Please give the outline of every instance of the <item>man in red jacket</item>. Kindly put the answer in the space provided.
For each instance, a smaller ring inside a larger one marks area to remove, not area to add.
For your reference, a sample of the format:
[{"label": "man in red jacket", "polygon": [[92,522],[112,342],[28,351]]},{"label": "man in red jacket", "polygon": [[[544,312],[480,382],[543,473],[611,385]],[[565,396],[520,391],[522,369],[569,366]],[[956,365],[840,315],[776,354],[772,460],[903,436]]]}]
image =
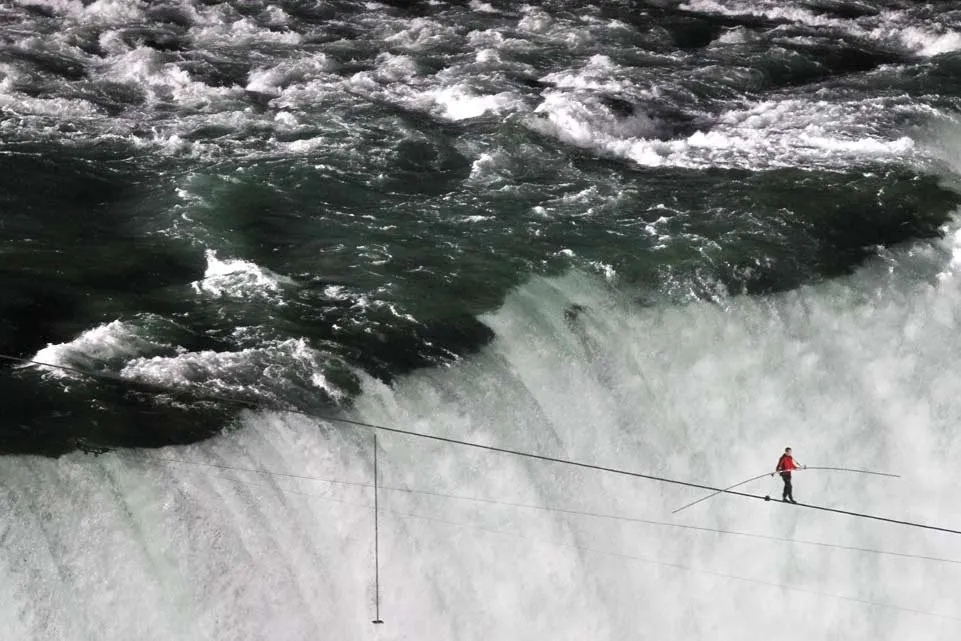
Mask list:
[{"label": "man in red jacket", "polygon": [[776,473],[780,473],[784,486],[782,500],[786,502],[796,503],[793,496],[793,492],[791,476],[791,471],[800,467],[793,458],[791,448],[787,447],[784,453],[779,459],[775,471],[772,476]]}]

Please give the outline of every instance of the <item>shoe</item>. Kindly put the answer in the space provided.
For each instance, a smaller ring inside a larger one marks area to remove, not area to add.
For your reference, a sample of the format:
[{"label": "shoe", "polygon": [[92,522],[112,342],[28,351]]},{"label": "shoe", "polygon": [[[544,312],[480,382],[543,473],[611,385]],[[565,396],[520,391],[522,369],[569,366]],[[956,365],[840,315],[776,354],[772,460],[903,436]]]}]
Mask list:
[{"label": "shoe", "polygon": [[794,504],[798,503],[792,498],[790,498],[789,501],[790,503]]},{"label": "shoe", "polygon": [[782,502],[791,502],[786,498],[782,498]]}]

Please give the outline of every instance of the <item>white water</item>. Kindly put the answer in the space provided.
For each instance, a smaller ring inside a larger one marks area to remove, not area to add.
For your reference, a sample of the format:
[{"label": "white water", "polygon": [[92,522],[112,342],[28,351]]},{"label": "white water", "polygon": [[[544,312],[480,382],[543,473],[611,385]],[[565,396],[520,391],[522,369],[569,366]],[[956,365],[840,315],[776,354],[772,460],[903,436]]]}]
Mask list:
[{"label": "white water", "polygon": [[[356,428],[320,423],[297,415],[245,414],[241,429],[202,444],[145,453],[207,466],[140,458],[130,454],[5,459],[0,470],[0,625],[6,639],[290,639],[593,639],[810,638],[950,639],[961,633],[955,598],[959,565],[384,490],[381,495],[382,626],[374,627],[372,513],[370,434]],[[353,416],[376,423],[708,484],[726,485],[771,468],[783,447],[790,444],[801,463],[875,469],[902,474],[899,480],[815,472],[797,475],[796,496],[801,501],[961,529],[957,499],[961,376],[954,367],[961,307],[961,274],[954,273],[954,235],[939,243],[914,245],[881,258],[851,277],[766,299],[735,298],[723,307],[706,303],[667,308],[640,308],[585,276],[533,281],[516,292],[488,321],[499,336],[483,353],[449,368],[415,373],[390,388],[368,380]],[[956,536],[733,497],[718,497],[673,517],[671,510],[701,495],[693,490],[388,434],[380,435],[383,486],[640,518],[961,560]],[[265,470],[351,483],[336,484],[218,468],[212,465]],[[768,478],[745,490],[777,494],[779,484]],[[570,323],[563,312],[574,301],[587,309]]]},{"label": "white water", "polygon": [[[911,139],[904,135],[904,119],[926,122],[931,115],[945,116],[942,106],[930,107],[924,97],[889,95],[840,99],[821,93],[741,99],[716,112],[699,103],[683,105],[683,112],[698,116],[697,131],[686,131],[660,119],[650,105],[687,92],[690,82],[713,84],[719,75],[744,73],[744,69],[720,67],[711,56],[692,69],[690,54],[658,54],[660,64],[637,66],[611,60],[637,47],[641,33],[622,23],[595,18],[597,7],[586,6],[581,17],[555,16],[540,8],[524,5],[486,29],[473,23],[468,11],[414,18],[393,15],[376,3],[350,20],[360,30],[356,40],[377,53],[356,53],[365,68],[349,74],[336,61],[344,42],[303,45],[328,38],[324,27],[305,27],[303,34],[289,29],[289,16],[271,4],[255,22],[228,5],[185,2],[179,7],[190,25],[184,36],[190,50],[218,58],[246,46],[263,59],[243,80],[224,86],[199,79],[182,58],[129,41],[129,26],[150,23],[148,3],[132,0],[17,2],[47,7],[63,25],[52,35],[13,34],[16,52],[67,61],[89,70],[89,81],[142,96],[143,102],[113,115],[87,97],[90,87],[60,78],[38,93],[32,68],[10,62],[0,63],[0,108],[11,117],[0,121],[0,129],[16,139],[28,133],[39,139],[110,140],[140,147],[146,154],[211,159],[244,157],[249,160],[320,152],[346,166],[358,148],[378,148],[392,140],[383,129],[398,130],[397,122],[381,126],[370,121],[370,102],[389,104],[443,122],[468,123],[481,118],[513,122],[560,142],[647,167],[767,169],[781,167],[848,168],[851,164],[900,162],[914,153]],[[682,7],[708,13],[757,15],[857,37],[929,58],[961,47],[961,35],[946,24],[931,24],[907,10],[853,20],[826,17],[779,2],[724,2],[693,0]],[[577,60],[536,66],[517,60],[517,54],[559,45],[576,52]],[[607,108],[598,94],[623,100],[637,111],[628,118]],[[93,25],[102,30],[95,56],[77,45]],[[522,90],[510,77],[531,77],[555,86],[537,91]],[[448,64],[434,73],[424,60],[431,55],[444,55]],[[750,39],[743,34],[715,42],[715,50]],[[265,108],[252,108],[245,92],[261,94]],[[474,2],[474,13],[491,13],[488,3]],[[226,132],[212,138],[202,132],[212,127]],[[463,150],[475,159],[489,151]],[[64,115],[71,127],[55,126]],[[498,152],[497,139],[484,142]]]}]

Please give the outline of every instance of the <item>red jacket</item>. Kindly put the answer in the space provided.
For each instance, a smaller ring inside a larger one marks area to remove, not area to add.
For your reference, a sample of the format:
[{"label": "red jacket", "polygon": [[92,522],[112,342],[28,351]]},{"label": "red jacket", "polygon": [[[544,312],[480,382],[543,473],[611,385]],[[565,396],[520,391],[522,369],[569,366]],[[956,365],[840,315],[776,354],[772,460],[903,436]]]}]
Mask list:
[{"label": "red jacket", "polygon": [[777,464],[776,471],[779,472],[790,472],[791,470],[798,469],[798,467],[794,460],[792,456],[788,454],[783,454],[780,458]]}]

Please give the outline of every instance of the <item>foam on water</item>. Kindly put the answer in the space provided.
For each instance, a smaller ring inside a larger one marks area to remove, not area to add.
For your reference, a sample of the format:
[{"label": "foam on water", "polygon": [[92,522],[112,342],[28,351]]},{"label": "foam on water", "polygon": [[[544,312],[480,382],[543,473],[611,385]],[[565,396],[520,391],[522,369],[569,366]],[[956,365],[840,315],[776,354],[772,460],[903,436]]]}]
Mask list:
[{"label": "foam on water", "polygon": [[251,70],[246,90],[257,91],[274,95],[280,95],[289,86],[299,84],[314,78],[333,68],[332,63],[325,54],[320,53],[300,59],[281,62],[274,66],[266,68],[258,68]]},{"label": "foam on water", "polygon": [[[134,323],[116,320],[87,331],[68,343],[47,346],[36,353],[31,360],[52,365],[94,371],[102,370],[105,364],[122,362],[144,354],[170,350],[170,346],[159,344],[144,336],[144,332]],[[76,373],[57,368],[44,368],[49,375],[59,377],[78,377]]]},{"label": "foam on water", "polygon": [[[208,45],[242,47],[257,43],[273,43],[289,45],[299,44],[302,40],[302,35],[294,31],[284,30],[275,31],[264,29],[259,25],[245,17],[227,22],[205,27],[192,29],[191,34],[198,45]],[[274,14],[271,19],[275,20],[279,17]]]},{"label": "foam on water", "polygon": [[[116,82],[131,82],[148,91],[149,100],[160,102],[173,102],[182,108],[191,109],[207,107],[218,98],[237,96],[240,92],[240,88],[236,87],[215,88],[193,79],[189,73],[175,63],[165,62],[163,56],[154,49],[140,47],[123,52],[118,48],[116,56],[102,72],[101,79]],[[108,33],[101,37],[101,42],[110,38],[112,34]]]},{"label": "foam on water", "polygon": [[[311,347],[305,339],[267,340],[257,336],[257,347],[220,352],[209,350],[193,352],[152,339],[146,318],[138,322],[114,321],[87,331],[68,343],[47,346],[32,356],[30,360],[54,366],[41,368],[47,376],[65,379],[87,380],[85,375],[74,370],[103,373],[172,390],[196,391],[200,385],[205,392],[238,397],[254,397],[269,401],[275,401],[284,397],[285,392],[298,387],[324,393],[323,398],[338,401],[346,398],[344,390],[328,380],[326,372],[333,357]],[[259,333],[247,327],[237,327],[234,333],[239,342],[246,342],[246,334]],[[390,310],[396,315],[401,316],[396,310]]]},{"label": "foam on water", "polygon": [[455,121],[479,117],[483,115],[501,113],[521,103],[519,99],[508,92],[504,92],[493,95],[476,95],[467,87],[454,85],[427,92],[436,104],[440,114],[443,118]]},{"label": "foam on water", "polygon": [[80,0],[14,0],[15,4],[22,6],[33,6],[44,7],[59,15],[66,15],[83,22],[103,24],[120,23],[142,19],[144,15],[144,3],[137,0],[96,0],[92,2],[84,2]]},{"label": "foam on water", "polygon": [[961,33],[953,31],[942,33],[933,32],[914,26],[908,27],[898,30],[898,37],[920,55],[930,57],[961,50]]},{"label": "foam on water", "polygon": [[[225,296],[241,298],[248,298],[256,296],[271,296],[281,292],[284,287],[291,287],[297,285],[293,279],[273,272],[248,261],[237,259],[220,260],[215,251],[209,249],[206,253],[207,267],[203,279],[191,284],[197,293],[206,293],[218,297]],[[277,304],[284,305],[284,300],[278,299]]]},{"label": "foam on water", "polygon": [[[190,391],[200,384],[207,392],[236,397],[250,395],[275,400],[275,390],[282,395],[284,387],[305,382],[332,398],[343,399],[343,391],[330,384],[324,374],[328,356],[310,347],[304,339],[289,339],[281,341],[264,342],[258,347],[229,352],[204,351],[200,352],[182,352],[172,356],[155,356],[132,359],[125,364],[120,374],[128,379],[159,385],[169,389]],[[238,328],[239,333],[245,328]]]},{"label": "foam on water", "polygon": [[544,100],[525,122],[530,128],[568,143],[610,156],[624,158],[643,166],[716,167],[763,168],[816,165],[825,168],[847,168],[852,161],[869,159],[875,162],[902,162],[913,153],[914,143],[907,135],[893,140],[874,128],[877,121],[873,115],[889,111],[901,101],[849,102],[812,101],[800,99],[770,100],[720,114],[711,125],[682,138],[670,138],[674,124],[646,114],[642,108],[630,117],[617,117],[600,98],[567,92],[547,91]]},{"label": "foam on water", "polygon": [[499,13],[499,11],[489,3],[478,0],[471,0],[469,3],[470,8],[475,11],[482,13]]},{"label": "foam on water", "polygon": [[[704,0],[690,0],[679,5],[680,9],[698,12],[728,15],[752,15],[804,25],[809,27],[834,29],[842,34],[895,44],[921,56],[929,57],[958,50],[961,46],[961,33],[941,25],[919,26],[927,21],[923,18],[917,18],[908,10],[882,10],[875,16],[868,16],[853,20],[836,18],[819,14],[803,6],[790,6],[785,3],[768,0],[759,2]],[[918,9],[924,10],[924,5],[918,5]]]}]

